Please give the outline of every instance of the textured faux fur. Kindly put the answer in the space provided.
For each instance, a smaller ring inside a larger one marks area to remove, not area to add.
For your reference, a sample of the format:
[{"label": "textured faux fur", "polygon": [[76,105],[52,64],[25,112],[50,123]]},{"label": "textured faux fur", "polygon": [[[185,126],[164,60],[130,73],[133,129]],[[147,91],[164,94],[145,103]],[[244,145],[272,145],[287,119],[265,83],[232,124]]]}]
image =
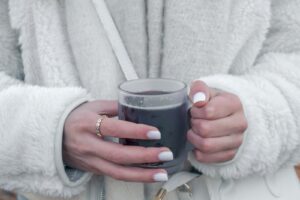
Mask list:
[{"label": "textured faux fur", "polygon": [[[47,43],[48,39],[44,40],[44,47],[40,49],[40,54],[37,54],[36,39],[31,33],[35,30],[31,20],[34,19],[33,14],[30,10],[30,6],[34,6],[32,3],[24,4],[11,1],[12,7],[25,9],[17,15],[18,19],[26,22],[16,20],[11,22],[18,31],[12,29],[9,24],[8,5],[7,1],[1,0],[0,3],[0,70],[1,68],[0,77],[0,146],[0,187],[9,190],[15,190],[25,192],[35,192],[53,196],[70,196],[83,191],[82,180],[69,186],[64,185],[59,176],[57,168],[63,168],[63,165],[58,166],[55,161],[55,150],[57,137],[62,137],[63,126],[62,117],[69,113],[75,107],[89,99],[86,91],[78,87],[68,87],[68,83],[77,78],[68,71],[70,62],[62,52],[66,43],[61,40],[62,46],[58,47]],[[44,61],[43,66],[56,70],[55,66],[59,66],[63,70],[55,71],[44,68],[35,69],[34,67],[40,66],[40,61]],[[17,33],[20,34],[19,42],[21,43],[23,62],[22,62],[19,47],[17,40]],[[42,87],[32,85],[38,83],[46,86]],[[17,10],[11,9],[11,15]],[[48,14],[48,21],[53,15]],[[25,79],[26,85],[23,81],[24,77],[23,73],[25,73]],[[28,73],[29,68],[34,73]],[[45,55],[37,59],[36,58],[40,55]],[[57,38],[62,37],[58,33]],[[69,77],[67,80],[63,74]],[[71,85],[76,86],[75,81]],[[44,87],[51,85],[56,87]],[[43,11],[36,8],[36,11]],[[22,63],[24,64],[24,72],[23,70]],[[17,3],[16,7],[12,4]],[[86,175],[83,179],[87,180]],[[51,36],[48,32],[46,35]]]},{"label": "textured faux fur", "polygon": [[220,175],[225,178],[239,178],[254,173],[264,174],[274,172],[283,166],[288,165],[292,165],[300,161],[300,119],[300,104],[299,104],[300,92],[300,13],[296,11],[300,8],[300,2],[295,0],[283,3],[278,1],[274,1],[272,25],[263,49],[261,55],[253,67],[249,69],[247,73],[240,76],[224,75],[219,75],[203,78],[210,86],[232,92],[240,97],[243,103],[249,125],[244,142],[237,158],[230,163],[218,165],[208,165],[196,162],[192,154],[190,157],[191,161],[199,170],[212,176]]},{"label": "textured faux fur", "polygon": [[[111,0],[107,2],[138,73],[142,77],[162,77],[179,79],[188,83],[199,78],[207,82],[209,86],[218,88],[235,93],[241,98],[247,117],[249,127],[245,135],[244,142],[235,159],[229,162],[220,164],[206,164],[197,162],[191,153],[189,158],[194,167],[208,175],[216,182],[223,180],[247,182],[249,175],[265,175],[294,164],[300,161],[300,102],[300,24],[300,0],[274,0],[270,1],[252,0],[235,0],[213,1],[197,0],[185,1],[179,0],[165,1],[165,8],[160,0],[146,1],[138,0]],[[43,194],[53,196],[72,196],[82,191],[89,177],[85,176],[76,183],[71,183],[64,173],[58,142],[62,135],[62,127],[65,117],[72,108],[88,99],[86,89],[95,98],[116,98],[116,86],[124,77],[112,52],[100,22],[90,1],[84,0],[9,0],[9,10],[7,0],[0,0],[0,7],[0,106],[0,187]],[[126,185],[124,195],[130,191]]]}]

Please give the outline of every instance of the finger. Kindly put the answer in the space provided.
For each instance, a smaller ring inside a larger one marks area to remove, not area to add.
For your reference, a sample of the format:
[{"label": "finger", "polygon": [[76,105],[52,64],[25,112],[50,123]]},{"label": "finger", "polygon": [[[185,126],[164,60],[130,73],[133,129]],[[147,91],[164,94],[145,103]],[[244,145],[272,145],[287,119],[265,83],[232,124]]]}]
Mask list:
[{"label": "finger", "polygon": [[193,104],[198,107],[202,107],[203,106],[209,101],[210,95],[209,87],[202,81],[200,80],[196,80],[191,84],[189,96],[190,99]]},{"label": "finger", "polygon": [[[124,165],[139,164],[164,162],[173,160],[173,153],[168,148],[164,147],[156,148],[152,147],[146,148],[147,147],[132,146],[128,146],[120,144],[104,141],[99,139],[98,142],[90,143],[91,152],[90,153],[94,155],[105,159],[111,162]],[[97,140],[97,138],[94,139]]]},{"label": "finger", "polygon": [[134,182],[142,182],[146,183],[162,181],[167,181],[168,179],[167,173],[165,170],[161,169],[146,169],[134,167],[124,166],[118,165],[105,160],[100,158],[96,158],[94,157],[88,161],[90,167],[90,171],[96,174],[100,175],[104,174],[109,176],[117,180],[127,181]]},{"label": "finger", "polygon": [[108,160],[108,161],[124,165],[133,164],[149,163],[153,163],[164,162],[173,160],[173,154],[169,149],[165,147],[155,148],[150,148],[134,146],[128,146],[116,143],[106,141],[102,140],[97,136],[89,133],[80,133],[80,137],[76,137],[69,143],[64,145],[64,152],[72,152],[72,156],[77,155],[80,157],[90,156],[91,155]]},{"label": "finger", "polygon": [[[161,134],[157,128],[147,125],[134,123],[125,121],[112,118],[104,118],[101,123],[100,126],[100,131],[103,136],[108,136],[120,138],[139,139],[149,139],[156,140],[161,138]],[[89,125],[88,131],[95,134],[96,132],[96,123],[100,116],[96,115],[94,115],[89,121]]]},{"label": "finger", "polygon": [[118,115],[118,103],[117,101],[109,100],[98,100],[90,102],[89,103],[90,109],[100,115],[107,115],[112,117]]},{"label": "finger", "polygon": [[71,144],[66,146],[68,148],[64,149],[68,152],[73,152],[74,155],[80,155],[86,156],[91,155],[108,160],[108,161],[116,163],[125,165],[129,164],[146,163],[153,163],[169,161],[173,160],[173,154],[169,149],[165,147],[155,148],[150,148],[134,146],[128,146],[102,140],[98,136],[87,133],[81,133],[81,135],[85,137],[83,141],[80,137],[75,138]]},{"label": "finger", "polygon": [[197,150],[195,150],[194,153],[196,159],[200,162],[209,164],[212,163],[220,163],[232,160],[235,156],[237,151],[235,150],[230,150],[216,153],[208,154],[202,152]]},{"label": "finger", "polygon": [[240,100],[236,95],[228,93],[218,93],[220,94],[216,96],[209,101],[204,107],[199,107],[201,108],[194,106],[191,108],[191,117],[194,118],[212,120],[223,118],[228,116],[238,111],[243,109],[242,105]]},{"label": "finger", "polygon": [[191,125],[193,132],[204,138],[220,137],[232,134],[233,133],[244,133],[247,128],[248,124],[243,112],[238,112],[231,116],[215,120],[195,119],[191,119]]},{"label": "finger", "polygon": [[192,143],[195,148],[203,153],[207,153],[208,154],[220,152],[239,148],[241,145],[243,141],[243,134],[233,134],[228,136],[213,138],[203,138],[196,134],[191,130],[188,133],[187,137],[190,142],[191,143]]}]

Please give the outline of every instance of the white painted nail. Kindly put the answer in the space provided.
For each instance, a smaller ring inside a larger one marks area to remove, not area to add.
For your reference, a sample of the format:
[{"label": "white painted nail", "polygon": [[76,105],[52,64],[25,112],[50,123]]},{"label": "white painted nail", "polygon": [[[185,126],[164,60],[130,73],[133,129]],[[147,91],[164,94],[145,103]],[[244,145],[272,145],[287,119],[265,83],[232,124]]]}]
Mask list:
[{"label": "white painted nail", "polygon": [[158,156],[159,160],[162,161],[170,161],[174,159],[173,154],[171,151],[164,151],[166,152],[161,152]]},{"label": "white painted nail", "polygon": [[201,92],[199,92],[195,94],[193,98],[193,103],[202,102],[206,100],[206,96],[205,93]]},{"label": "white painted nail", "polygon": [[165,173],[158,173],[153,176],[154,181],[159,182],[163,182],[168,180],[168,175]]},{"label": "white painted nail", "polygon": [[160,132],[156,130],[151,130],[153,131],[149,131],[147,134],[147,137],[150,139],[161,139],[161,133]]}]

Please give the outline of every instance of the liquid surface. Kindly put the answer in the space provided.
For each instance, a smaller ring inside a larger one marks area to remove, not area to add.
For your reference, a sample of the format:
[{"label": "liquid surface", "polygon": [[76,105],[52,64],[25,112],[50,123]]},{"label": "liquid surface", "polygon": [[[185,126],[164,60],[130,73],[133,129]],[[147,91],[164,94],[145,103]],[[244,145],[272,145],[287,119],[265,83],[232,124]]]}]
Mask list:
[{"label": "liquid surface", "polygon": [[143,95],[158,95],[171,94],[171,92],[161,91],[147,91],[143,92],[136,92],[132,94]]}]

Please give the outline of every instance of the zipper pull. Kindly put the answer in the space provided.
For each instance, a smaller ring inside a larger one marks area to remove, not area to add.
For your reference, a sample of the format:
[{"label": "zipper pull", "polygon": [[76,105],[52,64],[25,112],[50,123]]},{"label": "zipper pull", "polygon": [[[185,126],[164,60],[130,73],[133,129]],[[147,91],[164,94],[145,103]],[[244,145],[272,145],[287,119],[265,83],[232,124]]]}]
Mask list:
[{"label": "zipper pull", "polygon": [[167,190],[163,188],[161,188],[155,196],[154,200],[163,200],[166,194],[167,194]]}]

